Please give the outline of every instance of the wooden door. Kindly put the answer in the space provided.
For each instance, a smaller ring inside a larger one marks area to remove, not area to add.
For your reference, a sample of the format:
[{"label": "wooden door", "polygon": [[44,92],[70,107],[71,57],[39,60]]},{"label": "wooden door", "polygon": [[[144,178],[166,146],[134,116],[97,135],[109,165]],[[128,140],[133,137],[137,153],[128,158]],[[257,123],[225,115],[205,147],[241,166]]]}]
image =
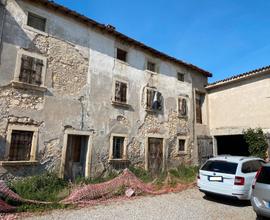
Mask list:
[{"label": "wooden door", "polygon": [[156,176],[157,175],[162,171],[163,155],[163,139],[159,138],[149,138],[148,141],[148,169],[152,176]]},{"label": "wooden door", "polygon": [[86,136],[74,135],[68,135],[67,151],[65,167],[65,178],[73,181],[78,177],[82,177],[84,176],[86,155],[87,143],[88,138]]}]

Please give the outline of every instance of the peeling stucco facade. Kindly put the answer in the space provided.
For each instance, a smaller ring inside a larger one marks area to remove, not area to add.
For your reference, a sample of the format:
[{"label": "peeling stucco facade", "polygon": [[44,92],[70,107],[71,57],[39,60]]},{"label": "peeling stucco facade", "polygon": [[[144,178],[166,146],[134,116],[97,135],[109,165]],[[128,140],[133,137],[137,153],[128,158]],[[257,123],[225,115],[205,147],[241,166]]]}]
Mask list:
[{"label": "peeling stucco facade", "polygon": [[[36,157],[37,163],[13,164],[3,163],[0,167],[0,178],[10,178],[35,174],[46,170],[59,172],[65,168],[67,160],[64,156],[66,143],[65,134],[76,133],[87,136],[86,163],[84,170],[85,176],[98,176],[115,167],[109,162],[110,140],[112,134],[120,134],[126,137],[127,159],[130,165],[146,168],[146,159],[147,138],[152,137],[162,138],[164,142],[163,161],[163,170],[176,167],[183,163],[190,164],[198,164],[198,143],[197,138],[209,138],[207,101],[205,101],[202,108],[203,124],[195,124],[194,97],[196,90],[204,94],[207,77],[191,68],[155,56],[149,52],[88,26],[69,17],[40,5],[24,1],[7,0],[5,7],[3,30],[3,36],[1,41],[0,68],[0,161],[6,161],[6,139],[9,126],[14,125],[33,126],[38,128],[38,141],[36,149]],[[14,83],[19,51],[40,55],[46,60],[46,73],[40,89]],[[150,112],[145,109],[145,88],[156,88],[163,96],[163,107],[161,112]],[[120,106],[112,104],[113,96],[113,85],[117,79],[128,83],[127,106]],[[46,18],[46,29],[44,33],[34,30],[26,25],[28,11]],[[179,95],[186,98],[188,112],[186,118],[179,117],[177,105]],[[115,56],[117,46],[128,51],[128,62],[118,61]],[[145,70],[146,62],[149,58],[158,64],[158,73],[149,72]],[[184,153],[178,153],[177,138],[184,138],[186,142],[186,149]],[[177,81],[177,72],[185,72],[185,82]]]}]

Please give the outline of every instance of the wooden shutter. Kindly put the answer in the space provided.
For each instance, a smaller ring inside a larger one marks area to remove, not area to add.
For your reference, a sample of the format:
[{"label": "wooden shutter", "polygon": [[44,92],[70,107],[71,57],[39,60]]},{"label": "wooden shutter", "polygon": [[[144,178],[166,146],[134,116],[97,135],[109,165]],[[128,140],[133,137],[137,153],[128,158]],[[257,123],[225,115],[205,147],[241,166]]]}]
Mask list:
[{"label": "wooden shutter", "polygon": [[200,94],[196,94],[196,122],[198,123],[202,123],[202,105],[201,96]]},{"label": "wooden shutter", "polygon": [[121,102],[126,103],[127,99],[126,97],[127,95],[127,84],[125,83],[121,83]]},{"label": "wooden shutter", "polygon": [[179,112],[180,116],[186,116],[187,114],[187,102],[185,98],[179,98]]}]

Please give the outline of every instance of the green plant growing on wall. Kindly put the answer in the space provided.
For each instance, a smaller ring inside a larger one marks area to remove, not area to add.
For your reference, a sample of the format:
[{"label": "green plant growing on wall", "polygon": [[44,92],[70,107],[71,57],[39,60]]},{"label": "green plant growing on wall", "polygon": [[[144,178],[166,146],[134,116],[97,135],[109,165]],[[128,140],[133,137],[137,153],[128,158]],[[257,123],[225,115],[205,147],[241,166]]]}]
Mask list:
[{"label": "green plant growing on wall", "polygon": [[246,130],[244,130],[244,138],[247,144],[248,144],[249,150],[250,155],[259,157],[265,159],[266,157],[266,152],[268,148],[268,145],[266,136],[261,128],[258,128],[254,129],[250,128]]}]

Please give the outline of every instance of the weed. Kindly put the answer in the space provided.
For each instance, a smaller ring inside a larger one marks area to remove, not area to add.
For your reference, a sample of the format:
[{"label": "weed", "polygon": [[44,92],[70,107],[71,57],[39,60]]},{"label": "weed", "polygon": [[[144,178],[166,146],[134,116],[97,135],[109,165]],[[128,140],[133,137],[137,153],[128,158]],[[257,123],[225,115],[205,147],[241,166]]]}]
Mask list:
[{"label": "weed", "polygon": [[9,186],[11,190],[12,190],[18,194],[22,197],[26,199],[55,202],[62,199],[58,197],[58,194],[64,190],[68,185],[68,183],[62,179],[58,178],[56,174],[52,173],[46,173],[41,175],[29,177],[19,180],[14,180],[8,183]]}]

